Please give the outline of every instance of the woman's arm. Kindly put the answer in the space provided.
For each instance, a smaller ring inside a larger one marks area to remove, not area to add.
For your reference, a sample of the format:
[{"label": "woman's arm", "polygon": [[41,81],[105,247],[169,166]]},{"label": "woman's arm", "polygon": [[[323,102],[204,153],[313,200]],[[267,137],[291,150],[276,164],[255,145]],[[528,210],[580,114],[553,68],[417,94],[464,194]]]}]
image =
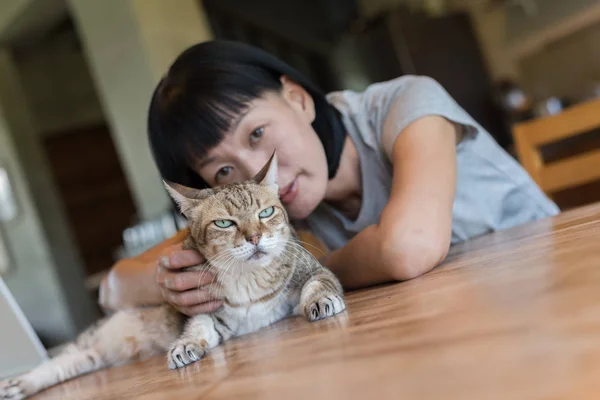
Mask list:
[{"label": "woman's arm", "polygon": [[188,234],[187,230],[182,230],[171,238],[136,257],[122,260],[113,267],[108,275],[102,282],[100,288],[99,302],[102,307],[108,310],[115,310],[139,306],[155,305],[167,302],[184,314],[191,315],[212,311],[220,306],[220,302],[214,300],[201,286],[211,281],[214,277],[208,273],[194,272],[182,272],[180,269],[204,263],[204,258],[197,251],[182,250],[182,242]]},{"label": "woman's arm", "polygon": [[428,116],[417,120],[404,129],[390,145],[391,149],[384,149],[389,154],[393,165],[393,182],[389,201],[383,211],[378,224],[370,226],[353,238],[345,247],[333,252],[326,258],[325,263],[339,278],[346,288],[357,288],[395,280],[407,280],[427,272],[443,261],[449,248],[451,236],[452,210],[456,183],[456,143],[460,138],[455,124],[440,116]]},{"label": "woman's arm", "polygon": [[134,306],[159,304],[165,302],[157,282],[157,260],[168,253],[170,247],[182,242],[187,234],[187,230],[182,230],[172,237],[141,254],[135,257],[123,259],[116,263],[101,283],[99,291],[99,302],[102,307],[109,310],[115,310]]}]

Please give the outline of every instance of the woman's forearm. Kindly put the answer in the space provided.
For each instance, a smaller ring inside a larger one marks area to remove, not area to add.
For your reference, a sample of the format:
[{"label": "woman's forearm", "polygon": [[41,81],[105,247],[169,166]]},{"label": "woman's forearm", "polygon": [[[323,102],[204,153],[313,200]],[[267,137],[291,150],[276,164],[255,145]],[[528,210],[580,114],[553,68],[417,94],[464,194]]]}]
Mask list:
[{"label": "woman's forearm", "polygon": [[102,282],[100,287],[99,300],[101,306],[106,309],[114,311],[115,310],[139,306],[160,304],[164,301],[158,285],[156,281],[156,266],[151,262],[142,262],[135,258],[129,258],[121,261],[115,264],[107,276]]},{"label": "woman's forearm", "polygon": [[102,307],[109,310],[115,310],[139,306],[160,304],[164,302],[161,291],[156,279],[157,262],[164,250],[173,245],[181,242],[187,236],[187,229],[179,232],[171,238],[135,257],[124,259],[115,264],[111,269],[109,273],[101,283],[99,293],[99,302]]},{"label": "woman's forearm", "polygon": [[377,226],[373,225],[368,227],[357,235],[342,248],[331,253],[324,259],[324,265],[333,271],[341,282],[345,289],[355,289],[375,285],[381,283],[388,282],[392,279],[380,258],[379,245],[377,235]]},{"label": "woman's forearm", "polygon": [[345,289],[356,289],[393,281],[402,281],[415,278],[431,270],[443,261],[447,252],[447,248],[432,237],[425,237],[419,234],[405,234],[401,238],[391,237],[378,225],[371,225],[357,235],[342,248],[333,252],[322,262],[337,275]]}]

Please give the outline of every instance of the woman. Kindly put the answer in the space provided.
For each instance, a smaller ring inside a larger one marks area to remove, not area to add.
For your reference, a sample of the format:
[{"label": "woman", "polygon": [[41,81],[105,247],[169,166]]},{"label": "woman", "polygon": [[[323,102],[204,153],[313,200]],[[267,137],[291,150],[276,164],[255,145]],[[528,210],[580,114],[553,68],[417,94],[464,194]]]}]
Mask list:
[{"label": "woman", "polygon": [[[277,148],[279,163],[280,197],[292,219],[308,228],[332,250],[322,262],[336,273],[346,288],[359,288],[384,282],[407,280],[426,273],[444,260],[450,245],[476,236],[557,214],[559,210],[540,190],[527,174],[434,80],[424,77],[408,76],[372,85],[363,93],[344,91],[324,96],[298,72],[260,50],[239,43],[216,41],[196,45],[180,55],[154,93],[149,110],[149,139],[158,168],[165,179],[198,188],[246,180],[253,176]],[[101,303],[109,309],[168,301],[188,316],[216,309],[221,304],[196,287],[213,278],[200,279],[197,273],[179,271],[184,267],[203,262],[201,254],[180,249],[184,232],[138,257],[117,263],[101,287]]]}]

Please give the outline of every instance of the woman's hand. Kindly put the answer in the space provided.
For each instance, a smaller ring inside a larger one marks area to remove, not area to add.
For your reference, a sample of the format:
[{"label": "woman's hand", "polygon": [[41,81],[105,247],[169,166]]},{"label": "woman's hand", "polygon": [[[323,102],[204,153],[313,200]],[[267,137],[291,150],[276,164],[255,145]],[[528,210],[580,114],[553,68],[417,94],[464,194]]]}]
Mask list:
[{"label": "woman's hand", "polygon": [[206,271],[183,271],[184,268],[202,264],[206,261],[201,254],[193,250],[183,250],[181,243],[165,248],[156,262],[157,268],[156,281],[166,302],[182,313],[191,316],[203,313],[210,313],[221,307],[222,303],[219,299],[214,298],[204,286],[216,280],[214,275]]},{"label": "woman's hand", "polygon": [[214,311],[221,306],[221,302],[211,298],[202,286],[212,281],[214,277],[208,273],[180,271],[184,268],[201,264],[205,261],[200,254],[194,251],[182,250],[182,241],[188,236],[188,230],[184,229],[165,241],[137,256],[121,260],[112,267],[109,273],[102,281],[99,290],[99,304],[107,311],[116,311],[121,309],[162,304],[166,301],[182,313],[190,316],[195,314]]}]

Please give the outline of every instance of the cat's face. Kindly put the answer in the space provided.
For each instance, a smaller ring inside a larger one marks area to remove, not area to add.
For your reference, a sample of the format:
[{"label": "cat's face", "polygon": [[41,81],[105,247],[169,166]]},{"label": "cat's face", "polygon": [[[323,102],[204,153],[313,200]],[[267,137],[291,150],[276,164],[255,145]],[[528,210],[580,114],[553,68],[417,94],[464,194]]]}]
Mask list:
[{"label": "cat's face", "polygon": [[192,189],[173,184],[167,185],[168,190],[188,219],[190,228],[190,233],[199,250],[216,268],[230,269],[266,266],[284,251],[290,232],[287,214],[279,200],[276,179],[277,164],[275,155],[253,180],[249,182],[229,185],[203,190]]}]

